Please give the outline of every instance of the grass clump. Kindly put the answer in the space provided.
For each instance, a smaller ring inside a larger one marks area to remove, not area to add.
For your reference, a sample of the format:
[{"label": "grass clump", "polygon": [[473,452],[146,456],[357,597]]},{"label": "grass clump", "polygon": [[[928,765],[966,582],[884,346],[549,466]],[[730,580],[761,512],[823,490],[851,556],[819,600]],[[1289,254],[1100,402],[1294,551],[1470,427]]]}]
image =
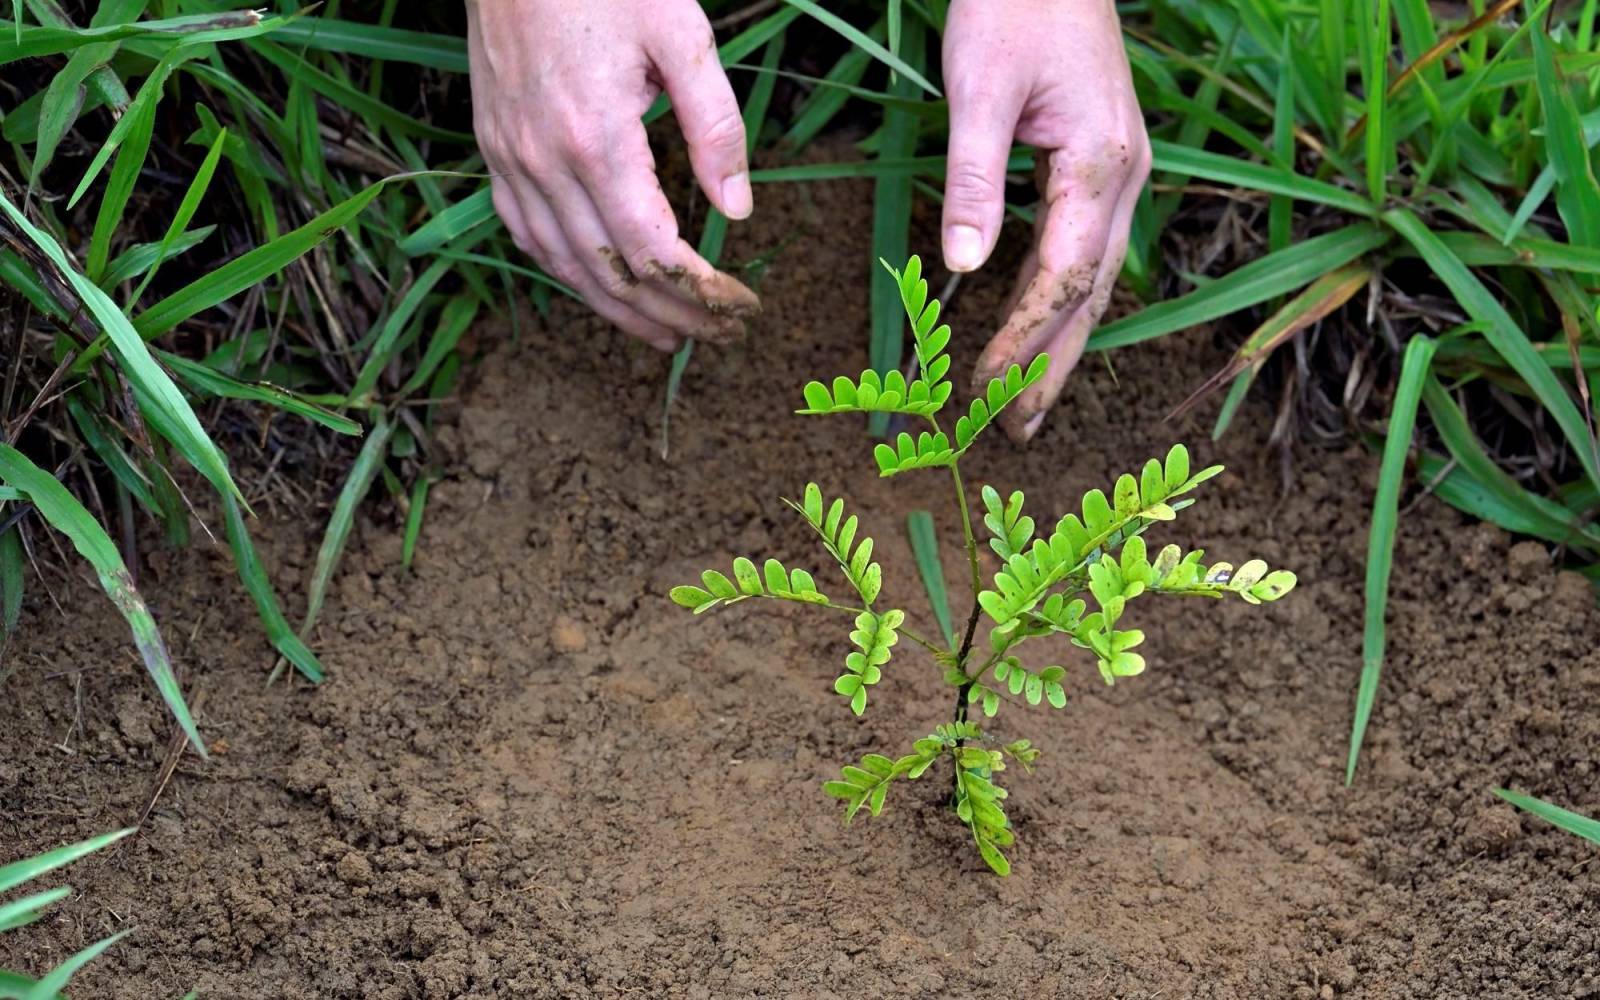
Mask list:
[{"label": "grass clump", "polygon": [[[671,599],[698,614],[754,598],[794,602],[854,615],[850,652],[834,687],[857,716],[864,712],[902,637],[925,649],[953,691],[954,716],[897,759],[871,753],[823,786],[827,794],[845,800],[847,822],[863,809],[878,816],[893,781],[916,779],[947,757],[953,768],[953,807],[989,868],[1004,876],[1011,868],[1003,851],[1014,839],[997,776],[1011,761],[1030,771],[1040,752],[1026,738],[1004,743],[968,715],[975,708],[988,721],[1004,703],[1065,708],[1067,668],[1029,665],[1019,655],[1026,642],[1058,634],[1091,653],[1105,684],[1144,672],[1141,630],[1118,628],[1129,603],[1145,594],[1239,598],[1253,604],[1275,600],[1295,587],[1295,574],[1260,562],[1204,564],[1201,549],[1185,553],[1171,544],[1152,556],[1142,535],[1153,525],[1171,520],[1194,501],[1185,495],[1221,471],[1220,465],[1193,471],[1183,445],[1116,482],[1111,498],[1097,488],[1084,495],[1080,514],[1068,513],[1047,533],[1037,531],[1019,490],[1004,498],[990,485],[980,491],[990,546],[1003,564],[986,588],[959,460],[1006,405],[1045,373],[1046,356],[993,380],[948,433],[938,418],[951,394],[948,325],[939,324],[940,302],[930,298],[919,258],[912,256],[903,272],[889,267],[914,334],[918,375],[908,381],[895,372],[885,380],[869,369],[856,380],[813,381],[805,387],[802,414],[900,414],[926,421],[929,430],[875,445],[874,456],[881,477],[922,469],[948,469],[960,515],[974,602],[959,640],[950,625],[949,601],[932,543],[931,517],[912,515],[914,546],[944,643],[940,644],[908,628],[904,610],[877,608],[882,588],[882,566],[873,560],[874,544],[840,498],[828,502],[815,482],[807,485],[800,501],[785,501],[808,522],[838,565],[853,597],[838,602],[823,592],[810,572],[769,559],[760,567],[743,555],[733,561],[733,577],[707,570],[700,584],[673,588]],[[980,643],[977,630],[987,618],[987,637]]]},{"label": "grass clump", "polygon": [[[468,108],[447,82],[466,69],[464,42],[448,32],[418,30],[433,14],[388,3],[351,10],[367,20],[231,9],[208,0],[128,0],[83,6],[26,0],[0,26],[0,56],[12,95],[0,126],[0,568],[0,624],[7,639],[18,629],[25,589],[48,587],[40,545],[57,545],[56,531],[87,560],[130,630],[165,703],[199,752],[206,752],[169,653],[139,591],[141,524],[152,519],[170,545],[198,536],[225,542],[277,660],[313,683],[325,674],[309,640],[359,502],[379,484],[407,516],[407,554],[414,550],[434,466],[429,434],[437,403],[452,393],[463,335],[476,317],[514,301],[513,264],[488,231],[457,234],[421,260],[399,247],[411,227],[482,169],[465,123]],[[250,536],[259,509],[316,517],[317,497],[265,488],[278,472],[330,469],[341,479],[302,617],[292,624]]]}]

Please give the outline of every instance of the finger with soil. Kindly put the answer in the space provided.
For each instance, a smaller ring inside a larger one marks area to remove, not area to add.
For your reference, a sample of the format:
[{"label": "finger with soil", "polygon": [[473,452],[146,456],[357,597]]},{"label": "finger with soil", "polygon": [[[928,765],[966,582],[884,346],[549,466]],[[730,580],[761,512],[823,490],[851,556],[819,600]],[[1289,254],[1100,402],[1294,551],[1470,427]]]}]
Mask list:
[{"label": "finger with soil", "polygon": [[[630,308],[677,334],[718,343],[739,340],[745,332],[738,317],[720,315],[677,293],[670,283],[631,267],[625,254],[618,250],[618,240],[608,231],[593,200],[579,180],[570,177],[544,178],[539,189],[549,197],[550,206],[582,267],[587,271],[598,293]],[[592,298],[590,305],[600,308]]]},{"label": "finger with soil", "polygon": [[[598,244],[614,276],[610,284],[626,298],[648,295],[661,311],[661,320],[687,336],[712,342],[739,340],[746,331],[743,322],[759,313],[761,305],[755,294],[732,277],[717,270],[680,236],[677,220],[656,174],[654,158],[643,130],[631,127],[621,130],[609,144],[612,152],[604,165],[591,165],[588,172],[571,179],[572,186],[579,187],[594,220],[588,234],[603,233]],[[682,324],[667,319],[667,312],[685,318]]]},{"label": "finger with soil", "polygon": [[[597,313],[624,332],[664,351],[675,350],[681,340],[673,330],[609,295],[595,282],[587,269],[577,261],[563,232],[550,207],[536,187],[525,177],[512,174],[502,181],[508,196],[504,199],[526,230],[526,240],[518,239],[518,247],[532,256],[551,274],[571,287]],[[502,201],[497,192],[496,203],[498,208]]]},{"label": "finger with soil", "polygon": [[1014,441],[1026,442],[1036,433],[1045,415],[1058,398],[1067,378],[1080,359],[1091,331],[1105,312],[1126,256],[1131,222],[1144,182],[1143,174],[1134,174],[1124,181],[1109,227],[1108,241],[1090,294],[1066,322],[1049,348],[1052,363],[1044,378],[1024,392],[1000,418],[1001,426]]}]

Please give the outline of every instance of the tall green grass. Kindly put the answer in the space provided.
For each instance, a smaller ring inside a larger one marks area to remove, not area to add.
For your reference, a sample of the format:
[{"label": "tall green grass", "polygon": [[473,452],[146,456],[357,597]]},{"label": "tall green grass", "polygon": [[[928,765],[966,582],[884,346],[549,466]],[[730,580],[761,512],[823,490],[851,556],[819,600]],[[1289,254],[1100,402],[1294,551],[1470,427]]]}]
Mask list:
[{"label": "tall green grass", "polygon": [[[0,61],[23,97],[3,110],[4,176],[0,186],[0,286],[6,291],[4,396],[0,401],[0,475],[10,494],[0,498],[0,624],[13,633],[45,525],[64,535],[92,566],[134,638],[166,704],[201,754],[205,746],[186,706],[179,676],[135,583],[139,513],[158,521],[170,540],[188,539],[198,518],[203,534],[225,537],[271,646],[310,681],[324,672],[308,641],[356,505],[384,468],[408,514],[412,539],[421,529],[426,477],[426,437],[434,400],[447,396],[459,365],[453,347],[479,309],[502,310],[518,294],[513,262],[487,231],[459,234],[430,259],[416,260],[398,247],[418,217],[443,207],[482,169],[468,133],[439,123],[466,120],[460,100],[432,115],[415,95],[466,69],[461,38],[393,27],[397,4],[370,5],[370,24],[299,13],[259,14],[202,0],[125,0],[95,5],[86,20],[48,0],[26,0],[0,29]],[[214,420],[224,400],[258,407],[259,430],[305,438],[327,434],[367,438],[333,513],[300,629],[293,629],[253,547],[250,526],[256,502],[236,478]],[[214,504],[195,504],[180,466],[186,466],[214,491]]]}]

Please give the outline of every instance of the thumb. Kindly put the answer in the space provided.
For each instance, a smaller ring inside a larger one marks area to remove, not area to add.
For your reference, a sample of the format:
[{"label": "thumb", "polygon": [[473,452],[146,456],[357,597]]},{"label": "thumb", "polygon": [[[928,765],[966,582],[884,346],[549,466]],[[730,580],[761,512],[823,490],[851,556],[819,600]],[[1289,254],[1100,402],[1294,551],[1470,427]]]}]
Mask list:
[{"label": "thumb", "polygon": [[709,52],[692,46],[679,45],[655,55],[655,61],[678,122],[683,130],[694,174],[711,202],[730,219],[746,219],[752,210],[752,195],[747,159],[746,134],[740,108],[713,45]]},{"label": "thumb", "polygon": [[1020,98],[990,90],[952,85],[949,96],[950,136],[942,227],[942,243],[946,267],[953,272],[969,272],[981,266],[993,249],[1002,223],[1006,166],[1021,107]]}]

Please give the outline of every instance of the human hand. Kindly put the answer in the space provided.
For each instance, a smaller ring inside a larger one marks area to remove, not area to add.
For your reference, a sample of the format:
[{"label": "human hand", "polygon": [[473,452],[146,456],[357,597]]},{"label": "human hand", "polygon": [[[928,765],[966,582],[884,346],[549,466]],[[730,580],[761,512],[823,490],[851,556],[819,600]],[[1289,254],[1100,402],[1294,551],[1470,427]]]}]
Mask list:
[{"label": "human hand", "polygon": [[999,421],[1014,441],[1030,440],[1080,357],[1092,327],[1104,311],[1125,256],[1133,210],[1150,168],[1151,154],[1112,0],[953,0],[944,40],[944,72],[950,108],[950,140],[943,223],[945,265],[953,271],[973,271],[991,254],[1002,222],[1006,162],[1013,139],[1038,148],[1037,178],[1043,200],[1037,217],[1033,247],[1022,266],[1004,325],[983,351],[974,377],[980,388],[1015,362],[1025,366],[1041,351],[1051,354],[1050,372],[1008,407]]},{"label": "human hand", "polygon": [[711,26],[695,0],[468,0],[468,43],[475,130],[489,170],[494,204],[517,245],[618,328],[665,351],[677,347],[682,336],[721,343],[738,338],[761,304],[753,292],[700,257],[680,236],[675,216],[660,186],[641,117],[664,87],[684,133],[694,174],[713,205],[733,220],[746,218],[753,208],[743,124],[735,97],[719,62]]}]

